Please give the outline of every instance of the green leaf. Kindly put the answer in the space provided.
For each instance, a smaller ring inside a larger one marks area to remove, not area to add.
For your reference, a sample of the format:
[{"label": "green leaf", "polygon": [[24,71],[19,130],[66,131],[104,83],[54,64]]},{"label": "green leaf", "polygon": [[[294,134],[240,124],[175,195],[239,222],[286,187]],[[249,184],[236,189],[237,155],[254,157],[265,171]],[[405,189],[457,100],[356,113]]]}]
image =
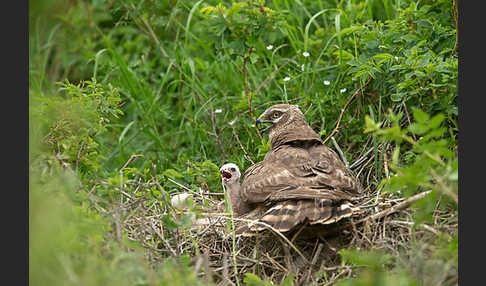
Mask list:
[{"label": "green leaf", "polygon": [[379,53],[381,54],[377,54],[373,56],[373,58],[378,59],[379,59],[378,64],[380,64],[388,60],[392,60],[394,57],[393,55],[386,53]]},{"label": "green leaf", "polygon": [[250,60],[251,64],[256,64],[259,58],[259,55],[255,53],[251,53],[253,54],[250,54]]},{"label": "green leaf", "polygon": [[417,76],[420,77],[425,77],[425,73],[419,70],[417,70],[413,73]]},{"label": "green leaf", "polygon": [[337,50],[332,53],[335,57],[337,57],[341,56],[341,59],[344,60],[350,60],[354,59],[354,55],[351,53],[343,49],[339,49],[341,50]]},{"label": "green leaf", "polygon": [[365,118],[365,123],[366,129],[365,127],[364,133],[374,132],[375,131],[380,129],[380,124],[372,120],[370,116],[366,115]]},{"label": "green leaf", "polygon": [[391,140],[397,140],[397,141],[401,140],[401,136],[402,132],[399,126],[397,125],[389,128],[383,129],[378,130],[377,133],[381,135],[385,138]]},{"label": "green leaf", "polygon": [[341,30],[340,33],[341,36],[349,34],[355,32],[360,31],[364,29],[364,26],[351,26],[353,27],[348,27]]},{"label": "green leaf", "polygon": [[408,128],[410,132],[411,132],[418,135],[422,135],[426,133],[430,128],[427,124],[417,123],[411,123]]},{"label": "green leaf", "polygon": [[427,122],[429,118],[429,115],[420,109],[416,108],[411,109],[413,110],[414,119],[418,122],[423,123]]},{"label": "green leaf", "polygon": [[400,153],[400,147],[401,146],[397,145],[393,152],[392,157],[392,163],[394,166],[398,166]]},{"label": "green leaf", "polygon": [[432,129],[436,128],[444,121],[445,117],[444,115],[440,113],[431,118],[429,122],[429,127]]},{"label": "green leaf", "polygon": [[172,218],[168,215],[166,215],[162,217],[162,221],[167,228],[171,230],[174,230],[178,228],[179,226],[176,222],[172,220]]},{"label": "green leaf", "polygon": [[406,94],[405,92],[396,92],[398,93],[393,93],[390,97],[390,99],[394,102],[401,102],[403,98]]},{"label": "green leaf", "polygon": [[291,286],[295,284],[293,282],[294,278],[294,274],[289,274],[280,285],[281,286]]},{"label": "green leaf", "polygon": [[184,176],[175,170],[173,169],[167,169],[162,173],[166,176],[174,178],[184,178]]},{"label": "green leaf", "polygon": [[135,122],[136,121],[132,121],[128,124],[127,124],[121,133],[118,139],[118,142],[121,143],[126,134],[130,128]]},{"label": "green leaf", "polygon": [[270,286],[275,285],[270,281],[266,281],[262,280],[257,276],[255,274],[249,273],[245,273],[245,277],[243,280],[244,283],[246,283],[246,286]]}]

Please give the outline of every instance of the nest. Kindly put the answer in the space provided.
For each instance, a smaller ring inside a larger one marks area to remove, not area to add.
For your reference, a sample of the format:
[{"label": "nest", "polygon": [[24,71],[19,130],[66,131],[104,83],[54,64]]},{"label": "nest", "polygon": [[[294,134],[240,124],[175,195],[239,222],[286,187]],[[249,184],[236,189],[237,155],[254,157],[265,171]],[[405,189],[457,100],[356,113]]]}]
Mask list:
[{"label": "nest", "polygon": [[[160,185],[154,176],[153,183],[129,182],[124,185],[126,191],[120,190],[121,200],[112,205],[111,210],[102,210],[112,214],[115,219],[113,231],[116,240],[122,241],[122,233],[126,233],[129,240],[136,241],[144,248],[147,260],[155,267],[170,257],[189,256],[196,274],[204,279],[217,285],[235,285],[245,279],[245,273],[250,273],[279,285],[288,275],[293,275],[294,285],[332,285],[338,280],[356,275],[356,266],[344,265],[338,251],[344,248],[367,249],[375,248],[382,249],[396,256],[403,250],[409,249],[413,222],[410,205],[429,194],[429,192],[422,192],[406,199],[397,194],[381,193],[380,189],[371,191],[369,187],[365,189],[361,198],[354,202],[354,206],[361,206],[360,210],[352,216],[332,224],[311,226],[304,224],[287,233],[283,233],[270,229],[265,230],[252,237],[238,236],[234,230],[256,222],[247,216],[233,217],[225,211],[223,201],[213,193],[194,193],[194,207],[184,211],[174,209],[165,197],[161,200],[155,200],[150,195],[152,187]],[[414,231],[414,235],[425,241],[440,233],[453,232],[458,226],[439,222],[432,225],[420,224]],[[369,186],[371,170],[361,167],[357,173],[362,179],[363,184]],[[130,195],[137,191],[147,194],[139,197]],[[186,191],[192,191],[177,182],[173,182]],[[434,214],[437,219],[443,214]]]},{"label": "nest", "polygon": [[[128,197],[128,193],[114,209],[115,215],[118,219],[115,223],[115,233],[119,235],[123,230],[128,236],[128,240],[137,241],[144,247],[146,256],[152,265],[156,266],[167,258],[185,255],[192,257],[192,263],[197,274],[219,285],[235,284],[236,280],[243,281],[246,272],[253,273],[261,278],[279,284],[290,274],[294,275],[294,285],[302,285],[312,283],[319,285],[330,285],[339,278],[350,277],[353,273],[352,266],[342,265],[339,250],[345,248],[384,248],[397,254],[398,250],[409,242],[411,222],[396,218],[409,215],[407,208],[414,202],[428,194],[424,192],[407,199],[391,196],[380,196],[376,193],[363,196],[356,204],[363,206],[359,212],[334,224],[309,226],[304,224],[287,233],[283,233],[270,229],[265,230],[252,237],[239,236],[232,230],[256,222],[246,217],[233,217],[222,210],[222,201],[208,194],[200,194],[196,197],[194,205],[203,207],[183,211],[175,210],[163,201],[149,200],[147,195],[137,198]],[[430,227],[427,232],[435,232]]]}]

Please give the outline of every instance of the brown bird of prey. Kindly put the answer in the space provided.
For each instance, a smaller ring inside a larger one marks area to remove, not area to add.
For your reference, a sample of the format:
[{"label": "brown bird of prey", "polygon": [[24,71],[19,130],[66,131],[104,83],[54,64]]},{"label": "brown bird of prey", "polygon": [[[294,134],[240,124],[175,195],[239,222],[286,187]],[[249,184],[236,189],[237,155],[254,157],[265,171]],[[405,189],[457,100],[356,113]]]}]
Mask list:
[{"label": "brown bird of prey", "polygon": [[[278,104],[267,109],[256,121],[257,125],[263,124],[268,126],[261,128],[260,132],[268,132],[270,143],[270,150],[266,153],[264,160],[249,167],[245,172],[243,176],[240,189],[241,197],[245,203],[257,207],[266,206],[266,210],[259,220],[282,232],[289,231],[301,223],[318,224],[329,224],[351,215],[356,208],[351,204],[352,200],[358,196],[362,189],[360,183],[351,171],[347,168],[334,151],[324,145],[320,137],[307,123],[304,115],[296,105]],[[253,231],[265,229],[265,226],[256,224],[249,228]]]}]

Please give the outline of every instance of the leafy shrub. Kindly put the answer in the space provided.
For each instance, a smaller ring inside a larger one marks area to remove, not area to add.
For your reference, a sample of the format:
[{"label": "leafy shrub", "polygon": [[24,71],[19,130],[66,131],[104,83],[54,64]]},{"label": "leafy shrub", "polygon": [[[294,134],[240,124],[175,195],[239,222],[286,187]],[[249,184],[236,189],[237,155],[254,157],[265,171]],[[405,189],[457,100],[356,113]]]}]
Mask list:
[{"label": "leafy shrub", "polygon": [[[173,282],[177,284],[203,283],[192,273],[187,261],[160,263],[156,270],[146,266],[139,247],[113,237],[114,219],[101,210],[113,208],[120,199],[122,188],[131,188],[134,182],[149,184],[157,180],[161,187],[153,185],[132,195],[147,197],[147,204],[161,201],[183,185],[191,191],[221,192],[218,169],[224,162],[236,162],[243,171],[253,162],[261,160],[269,147],[268,140],[260,137],[253,126],[255,118],[272,103],[285,102],[299,105],[311,125],[329,145],[331,135],[335,137],[350,162],[355,161],[370,148],[374,147],[366,181],[371,191],[408,197],[418,192],[432,190],[431,194],[414,205],[414,230],[424,223],[433,224],[438,234],[431,238],[412,233],[411,242],[398,258],[380,250],[342,252],[346,265],[360,269],[360,276],[340,282],[345,285],[397,284],[412,285],[453,284],[457,276],[457,198],[458,194],[457,123],[457,67],[455,1],[442,0],[414,1],[369,0],[365,1],[195,1],[51,1],[29,2],[30,178],[31,284],[103,284],[107,283],[150,284]],[[266,285],[270,283],[248,273],[244,282],[250,285]],[[163,222],[177,230],[181,226],[168,216]]]},{"label": "leafy shrub", "polygon": [[[415,121],[405,129],[401,129],[399,122],[403,114],[388,113],[387,117],[392,123],[392,127],[381,129],[379,124],[367,117],[367,128],[364,132],[374,132],[382,139],[397,143],[393,153],[390,168],[393,172],[389,178],[383,181],[386,191],[402,191],[404,195],[408,197],[420,190],[433,190],[432,195],[421,201],[421,207],[415,223],[421,223],[426,217],[430,222],[433,208],[437,202],[436,196],[438,192],[444,199],[440,201],[440,205],[444,207],[448,206],[457,209],[458,197],[457,193],[458,185],[458,162],[457,153],[454,149],[455,141],[446,135],[447,128],[441,126],[446,116],[440,113],[432,117],[419,109],[412,109]],[[400,159],[400,149],[401,145],[406,145],[406,152],[403,161],[409,161],[402,163]]]}]

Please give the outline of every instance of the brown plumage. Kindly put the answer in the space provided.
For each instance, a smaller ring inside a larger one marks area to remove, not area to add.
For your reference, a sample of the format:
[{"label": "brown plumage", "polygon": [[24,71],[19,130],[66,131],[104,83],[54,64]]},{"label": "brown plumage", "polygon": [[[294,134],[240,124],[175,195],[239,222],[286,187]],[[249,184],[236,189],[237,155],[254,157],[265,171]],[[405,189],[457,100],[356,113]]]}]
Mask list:
[{"label": "brown plumage", "polygon": [[[263,161],[257,163],[248,168],[243,175],[240,192],[243,200],[254,207],[263,205],[268,208],[259,220],[282,232],[289,231],[301,223],[320,224],[326,224],[334,222],[351,215],[354,209],[351,202],[361,191],[360,183],[351,171],[347,168],[334,151],[323,144],[318,134],[307,124],[304,115],[296,105],[278,104],[267,109],[257,120],[257,124],[264,123],[271,124],[262,131],[268,131],[271,146]],[[265,228],[255,225],[249,229],[253,231]]]}]

